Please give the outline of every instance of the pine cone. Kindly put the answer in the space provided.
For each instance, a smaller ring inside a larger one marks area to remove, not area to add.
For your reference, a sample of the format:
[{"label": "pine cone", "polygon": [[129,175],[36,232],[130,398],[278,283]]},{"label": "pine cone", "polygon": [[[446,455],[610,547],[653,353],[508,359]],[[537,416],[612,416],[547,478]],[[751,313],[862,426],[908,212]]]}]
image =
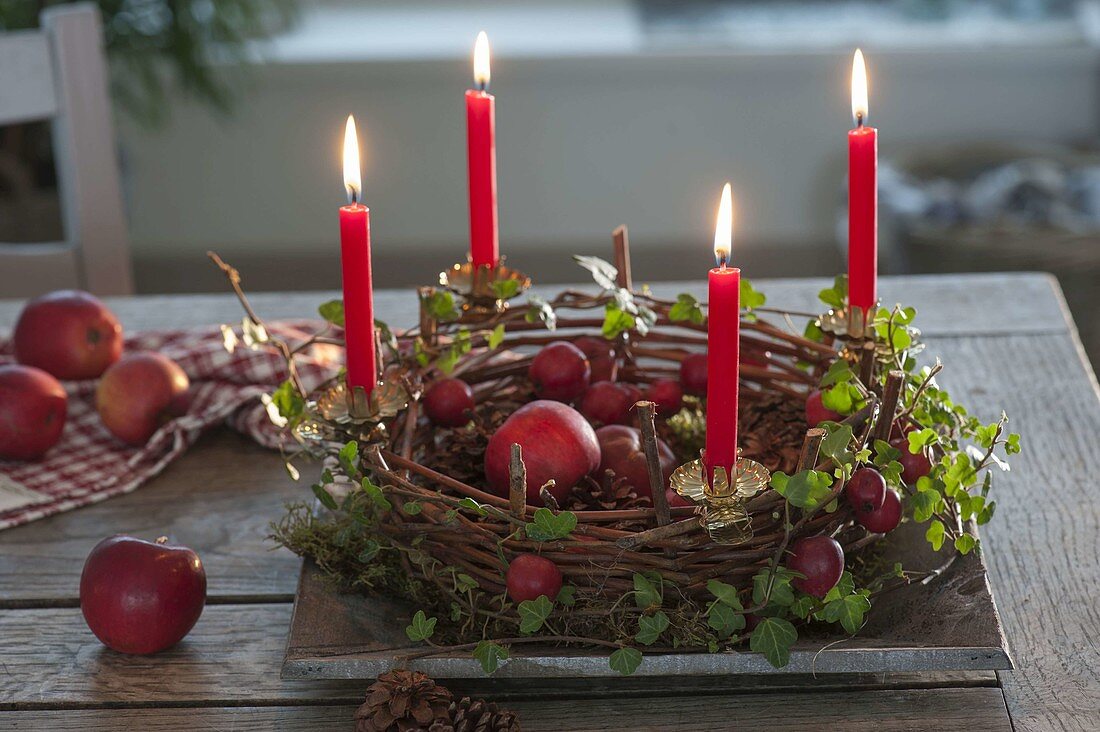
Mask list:
[{"label": "pine cone", "polygon": [[456,702],[451,702],[449,709],[449,721],[438,720],[429,728],[429,732],[522,732],[518,716],[515,712],[499,708],[497,704],[480,699],[472,700],[467,696]]},{"label": "pine cone", "polygon": [[380,675],[367,691],[366,701],[360,706],[355,715],[357,732],[404,732],[427,729],[435,720],[449,720],[452,695],[446,688],[438,685],[424,673],[412,671],[396,670]]},{"label": "pine cone", "polygon": [[588,477],[573,488],[568,500],[568,508],[575,511],[628,509],[652,506],[648,498],[638,496],[632,485],[624,478],[615,476],[610,470],[604,473],[600,482]]}]

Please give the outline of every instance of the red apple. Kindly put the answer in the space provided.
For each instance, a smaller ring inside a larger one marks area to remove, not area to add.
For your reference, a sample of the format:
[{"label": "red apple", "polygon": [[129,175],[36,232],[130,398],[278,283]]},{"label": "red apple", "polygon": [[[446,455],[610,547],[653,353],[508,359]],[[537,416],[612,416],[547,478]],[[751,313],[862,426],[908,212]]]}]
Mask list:
[{"label": "red apple", "polygon": [[891,441],[890,445],[902,452],[899,461],[903,467],[902,478],[907,485],[915,485],[919,478],[928,475],[931,470],[931,462],[927,455],[925,447],[915,454],[910,452],[908,438],[904,437]]},{"label": "red apple", "polygon": [[696,505],[695,503],[681,495],[671,488],[667,488],[666,491],[666,501],[670,507],[690,507]]},{"label": "red apple", "polygon": [[572,402],[581,396],[589,386],[591,369],[588,360],[581,350],[568,341],[555,341],[543,347],[531,362],[527,373],[540,399],[550,399],[567,403]]},{"label": "red apple", "polygon": [[792,585],[801,591],[822,599],[827,593],[841,578],[844,568],[844,553],[839,543],[830,537],[820,535],[797,540],[788,550],[789,556],[786,562],[787,568],[803,575],[803,577],[792,579]]},{"label": "red apple", "polygon": [[605,425],[629,424],[632,420],[632,408],[639,398],[638,390],[634,387],[609,381],[602,381],[591,385],[586,391],[580,403],[580,412],[594,424]]},{"label": "red apple", "polygon": [[707,388],[707,357],[705,353],[694,353],[685,358],[680,364],[680,381],[686,393],[698,396],[706,396]]},{"label": "red apple", "polygon": [[885,480],[879,471],[871,467],[862,467],[855,471],[845,487],[845,495],[848,502],[857,513],[874,511],[881,507],[886,497],[887,489]]},{"label": "red apple", "polygon": [[678,381],[671,379],[657,379],[651,383],[646,395],[649,400],[655,403],[657,412],[663,416],[670,416],[680,411],[683,404],[683,388]]},{"label": "red apple", "polygon": [[841,415],[824,407],[822,401],[822,394],[821,390],[814,390],[808,396],[806,402],[806,414],[807,424],[812,427],[817,425],[825,421],[839,421],[843,419]]},{"label": "red apple", "polygon": [[60,440],[67,414],[67,395],[61,384],[52,376],[41,369],[20,365],[0,365],[0,459],[30,460],[41,456]]},{"label": "red apple", "polygon": [[131,445],[142,446],[162,424],[186,412],[188,401],[189,379],[182,369],[172,360],[158,353],[144,352],[127,355],[106,371],[96,389],[96,407],[105,426],[115,437]]},{"label": "red apple", "polygon": [[875,509],[869,510],[857,510],[855,514],[858,522],[865,528],[873,533],[888,533],[900,524],[902,510],[900,498],[896,491],[887,489],[884,500],[883,505]]},{"label": "red apple", "polygon": [[424,408],[429,419],[436,425],[447,427],[460,427],[466,425],[471,419],[475,403],[472,390],[465,381],[455,378],[444,378],[431,383],[424,396]]},{"label": "red apple", "polygon": [[88,556],[80,580],[81,610],[90,629],[103,644],[118,652],[133,654],[150,654],[169,648],[185,637],[202,614],[206,593],[206,576],[201,560],[190,548],[168,544],[164,537],[152,542],[126,536],[114,536],[100,542]]},{"label": "red apple", "polygon": [[29,301],[24,308],[16,324],[13,339],[15,356],[20,363],[41,368],[59,379],[72,380],[97,378],[112,364],[119,359],[123,347],[122,327],[113,313],[98,299],[86,292],[69,290],[52,292]]},{"label": "red apple", "polygon": [[553,478],[555,485],[549,490],[559,502],[564,502],[572,486],[594,471],[600,464],[600,446],[594,430],[581,414],[569,406],[551,400],[538,400],[526,404],[511,415],[490,438],[485,455],[485,469],[488,486],[497,495],[507,498],[509,491],[509,466],[512,443],[520,444],[527,475],[527,501],[535,505],[541,505],[540,488]]},{"label": "red apple", "polygon": [[612,380],[615,362],[614,351],[611,342],[604,338],[592,336],[583,336],[573,341],[574,345],[582,351],[589,360],[591,370],[590,383],[595,383]]},{"label": "red apple", "polygon": [[[639,496],[652,496],[646,460],[640,431],[636,428],[622,425],[609,425],[595,431],[601,451],[601,460],[598,471],[601,475],[607,470],[612,470],[616,476],[625,478]],[[670,477],[676,466],[675,456],[671,449],[662,441],[658,439],[658,452],[663,478],[663,482],[666,486]]]},{"label": "red apple", "polygon": [[562,573],[552,561],[535,554],[520,554],[511,561],[506,572],[506,583],[508,595],[513,602],[518,603],[528,600],[532,600],[544,595],[553,601],[560,591],[563,583]]}]

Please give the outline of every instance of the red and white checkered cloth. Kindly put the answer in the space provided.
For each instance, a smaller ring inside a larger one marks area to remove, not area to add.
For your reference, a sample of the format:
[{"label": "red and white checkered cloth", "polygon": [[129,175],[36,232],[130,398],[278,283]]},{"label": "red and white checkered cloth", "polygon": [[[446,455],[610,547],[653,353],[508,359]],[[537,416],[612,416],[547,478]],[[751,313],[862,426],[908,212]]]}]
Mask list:
[{"label": "red and white checkered cloth", "polygon": [[[188,413],[163,425],[143,447],[131,447],[115,439],[104,427],[94,406],[96,380],[64,383],[69,396],[67,418],[61,441],[38,460],[27,462],[0,460],[0,530],[130,492],[158,473],[196,441],[205,428],[224,423],[269,447],[278,447],[282,438],[279,431],[270,421],[260,395],[271,392],[288,377],[282,357],[267,349],[251,350],[239,344],[231,354],[226,350],[222,333],[217,326],[196,329],[144,332],[126,338],[124,352],[157,351],[177,362],[191,380],[191,398]],[[341,365],[342,350],[332,346],[315,346],[297,363],[305,388],[312,389],[334,376]],[[301,342],[322,325],[315,321],[293,321],[268,324],[268,332],[293,344]],[[0,363],[13,362],[10,344],[0,338]]]}]

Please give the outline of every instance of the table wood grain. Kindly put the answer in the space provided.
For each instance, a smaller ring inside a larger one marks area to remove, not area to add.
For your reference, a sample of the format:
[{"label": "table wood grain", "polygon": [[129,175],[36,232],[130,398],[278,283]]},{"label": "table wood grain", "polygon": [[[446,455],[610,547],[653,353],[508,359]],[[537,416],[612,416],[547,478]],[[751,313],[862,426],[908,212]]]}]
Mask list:
[{"label": "table wood grain", "polygon": [[[914,305],[930,348],[947,366],[940,383],[987,420],[1004,406],[1026,449],[997,487],[999,511],[984,533],[991,580],[1018,670],[1003,673],[794,678],[763,690],[750,678],[655,685],[632,679],[558,684],[553,691],[487,681],[461,691],[498,696],[522,712],[526,729],[674,729],[757,728],[944,729],[953,723],[997,730],[1087,730],[1100,726],[1100,654],[1095,646],[1100,615],[1093,598],[1100,583],[1100,510],[1092,464],[1100,428],[1100,391],[1083,355],[1056,283],[1044,274],[884,278],[883,299]],[[210,729],[265,730],[346,729],[362,691],[355,682],[282,681],[278,677],[299,561],[266,541],[269,522],[279,516],[284,502],[308,495],[308,488],[290,483],[277,456],[226,430],[216,430],[156,479],[132,494],[0,533],[0,729]],[[194,546],[207,564],[211,605],[182,645],[155,657],[125,657],[103,649],[81,622],[76,591],[83,558],[100,537],[120,532],[151,536],[167,533]],[[128,330],[238,321],[240,313],[231,296],[137,297],[110,302]],[[260,293],[253,298],[258,310],[271,319],[308,316],[330,293]],[[757,282],[775,306],[816,311],[815,296],[826,280]],[[413,323],[416,301],[410,292],[379,292],[378,315],[396,327]],[[0,332],[12,325],[22,303],[0,301]],[[701,289],[697,285],[655,285],[659,295]],[[570,702],[599,698],[597,706]]]}]

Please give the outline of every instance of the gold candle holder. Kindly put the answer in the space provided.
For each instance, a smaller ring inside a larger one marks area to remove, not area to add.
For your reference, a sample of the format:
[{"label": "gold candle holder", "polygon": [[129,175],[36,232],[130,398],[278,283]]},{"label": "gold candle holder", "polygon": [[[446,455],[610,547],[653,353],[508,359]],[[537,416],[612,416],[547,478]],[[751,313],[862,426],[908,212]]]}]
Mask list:
[{"label": "gold candle holder", "polygon": [[706,468],[701,454],[701,458],[684,464],[675,470],[670,480],[671,487],[680,495],[702,506],[700,522],[715,543],[730,545],[744,544],[754,536],[746,501],[766,489],[770,480],[770,471],[759,462],[738,456],[734,466],[734,479],[732,483],[723,467],[715,467],[713,484],[707,480]]},{"label": "gold candle holder", "polygon": [[362,441],[371,442],[383,440],[386,434],[384,420],[391,418],[407,407],[410,397],[403,385],[393,381],[381,381],[369,395],[363,387],[357,386],[349,390],[342,378],[322,393],[317,399],[306,402],[305,417],[293,429],[294,436],[301,442],[323,442],[337,439],[342,434],[346,433]]},{"label": "gold candle holder", "polygon": [[873,314],[878,308],[876,303],[869,318],[862,307],[853,306],[831,309],[817,318],[817,323],[821,330],[834,336],[849,340],[874,340],[875,332],[873,324]]},{"label": "gold candle holder", "polygon": [[494,314],[502,312],[507,308],[507,301],[521,294],[531,286],[531,279],[520,271],[506,267],[502,256],[495,266],[475,266],[469,259],[464,263],[457,263],[439,275],[439,284],[452,292],[461,299],[463,311],[478,314]]}]

